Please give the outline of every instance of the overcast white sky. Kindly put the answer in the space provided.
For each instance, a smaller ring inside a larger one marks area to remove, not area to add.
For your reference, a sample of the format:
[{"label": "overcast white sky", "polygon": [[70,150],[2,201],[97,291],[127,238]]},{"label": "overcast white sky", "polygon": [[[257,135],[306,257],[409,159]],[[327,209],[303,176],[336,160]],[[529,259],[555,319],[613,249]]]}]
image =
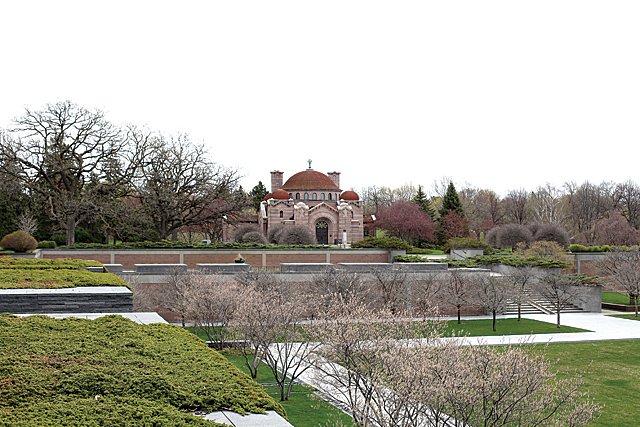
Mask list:
[{"label": "overcast white sky", "polygon": [[342,171],[341,187],[358,189],[370,185],[397,187],[407,183],[429,187],[443,176],[452,176],[455,183],[490,188],[503,195],[510,189],[532,189],[547,182],[560,186],[566,181],[621,182],[630,178],[638,182],[640,124],[640,1],[629,1],[377,1],[125,1],[101,2],[37,1],[3,1],[0,7],[0,127],[5,127],[28,106],[34,108],[65,99],[103,110],[114,123],[129,122],[168,132],[183,132],[206,144],[217,163],[241,169],[243,187],[248,191],[261,179],[269,189],[271,170],[284,170],[285,178],[307,167],[306,159],[312,159],[315,171]]}]

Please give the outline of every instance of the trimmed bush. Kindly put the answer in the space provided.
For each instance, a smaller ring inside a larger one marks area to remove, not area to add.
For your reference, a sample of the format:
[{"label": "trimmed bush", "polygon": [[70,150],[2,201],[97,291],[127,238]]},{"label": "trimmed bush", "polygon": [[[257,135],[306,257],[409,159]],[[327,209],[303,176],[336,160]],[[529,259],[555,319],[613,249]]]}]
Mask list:
[{"label": "trimmed bush", "polygon": [[286,226],[283,224],[280,224],[270,227],[267,233],[267,239],[268,243],[273,244],[278,244],[279,237],[281,233],[285,230]]},{"label": "trimmed bush", "polygon": [[0,289],[53,289],[83,287],[104,286],[117,286],[130,287],[124,281],[114,274],[97,273],[93,273],[86,270],[71,270],[65,269],[57,270],[35,269],[25,269],[12,268],[8,269],[0,269]]},{"label": "trimmed bush", "polygon": [[4,237],[0,242],[0,246],[5,250],[12,250],[16,252],[25,252],[35,250],[37,247],[37,241],[31,236],[22,230],[18,230]]},{"label": "trimmed bush", "polygon": [[76,269],[84,267],[100,267],[104,266],[100,262],[87,260],[73,259],[68,258],[60,259],[40,259],[32,258],[26,259],[22,258],[0,257],[0,269],[47,269],[51,270],[68,269]]},{"label": "trimmed bush", "polygon": [[315,235],[311,230],[306,227],[299,225],[295,225],[291,226],[287,226],[282,232],[279,237],[279,245],[312,245],[316,244],[316,239]]},{"label": "trimmed bush", "polygon": [[259,229],[257,225],[251,224],[245,224],[236,229],[233,234],[233,241],[237,243],[245,243],[243,239],[244,239],[245,234],[252,232],[259,232]]},{"label": "trimmed bush", "polygon": [[448,252],[453,249],[476,248],[482,248],[484,253],[485,254],[489,254],[493,251],[490,245],[475,239],[469,238],[453,238],[448,240],[443,249],[444,252]]},{"label": "trimmed bush", "polygon": [[490,246],[496,248],[498,247],[497,238],[500,227],[495,227],[493,228],[487,232],[484,238],[484,242]]},{"label": "trimmed bush", "polygon": [[244,234],[244,235],[242,239],[242,243],[268,244],[266,237],[260,232],[258,231],[254,231]]},{"label": "trimmed bush", "polygon": [[370,248],[393,249],[400,250],[404,249],[407,250],[413,247],[410,244],[403,240],[399,238],[395,237],[369,237],[364,239],[350,244],[351,248]]},{"label": "trimmed bush", "polygon": [[548,241],[555,242],[562,246],[565,250],[570,244],[570,237],[567,231],[563,227],[553,224],[546,224],[539,226],[534,234],[534,239],[536,242],[543,241]]},{"label": "trimmed bush", "polygon": [[497,247],[504,249],[514,249],[520,243],[529,244],[534,240],[531,231],[524,225],[512,223],[513,224],[507,224],[503,226],[498,230],[497,241]]},{"label": "trimmed bush", "polygon": [[54,249],[58,246],[57,245],[55,241],[40,241],[42,242],[38,242],[37,247],[39,249]]}]

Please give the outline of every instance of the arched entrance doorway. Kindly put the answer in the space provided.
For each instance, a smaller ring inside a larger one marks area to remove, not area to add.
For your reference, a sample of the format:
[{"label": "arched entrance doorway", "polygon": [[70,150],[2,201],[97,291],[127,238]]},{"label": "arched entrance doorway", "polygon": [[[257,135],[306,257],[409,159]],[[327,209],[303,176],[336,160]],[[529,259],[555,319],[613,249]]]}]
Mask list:
[{"label": "arched entrance doorway", "polygon": [[316,224],[316,236],[317,244],[322,245],[328,245],[328,225],[326,221],[318,221]]}]

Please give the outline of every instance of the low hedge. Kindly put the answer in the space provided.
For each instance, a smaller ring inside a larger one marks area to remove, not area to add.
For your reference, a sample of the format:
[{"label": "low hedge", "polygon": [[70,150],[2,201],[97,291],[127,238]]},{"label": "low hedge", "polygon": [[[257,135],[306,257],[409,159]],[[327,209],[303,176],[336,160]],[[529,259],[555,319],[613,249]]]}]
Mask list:
[{"label": "low hedge", "polygon": [[364,239],[359,241],[353,242],[349,245],[353,248],[372,248],[393,249],[400,250],[404,249],[406,250],[412,248],[410,244],[403,240],[395,237],[368,237]]},{"label": "low hedge", "polygon": [[0,289],[48,289],[101,286],[123,286],[130,289],[127,283],[114,274],[97,273],[93,273],[86,270],[26,269],[8,268],[6,269],[0,269]]},{"label": "low hedge", "polygon": [[508,266],[519,267],[560,268],[564,269],[573,267],[571,263],[561,261],[547,258],[532,256],[528,257],[501,255],[487,255],[468,258],[462,260],[442,259],[437,259],[431,260],[412,255],[405,256],[395,256],[397,262],[444,262],[453,267],[462,268],[478,268],[487,265],[492,265],[503,264]]},{"label": "low hedge", "polygon": [[608,245],[598,246],[586,246],[578,244],[574,244],[569,246],[569,252],[575,253],[592,252],[609,252],[613,250],[629,250],[633,248],[637,248],[637,246],[633,247],[621,246],[612,246]]},{"label": "low hedge", "polygon": [[164,425],[179,426],[222,426],[187,413],[191,411],[230,409],[243,414],[249,412],[262,413],[266,410],[273,410],[286,417],[284,409],[267,394],[264,389],[193,335],[176,326],[165,324],[140,325],[114,314],[93,320],[71,318],[56,320],[43,316],[20,317],[2,313],[0,322],[0,426],[26,426],[47,425],[84,426],[89,425],[134,426]]}]

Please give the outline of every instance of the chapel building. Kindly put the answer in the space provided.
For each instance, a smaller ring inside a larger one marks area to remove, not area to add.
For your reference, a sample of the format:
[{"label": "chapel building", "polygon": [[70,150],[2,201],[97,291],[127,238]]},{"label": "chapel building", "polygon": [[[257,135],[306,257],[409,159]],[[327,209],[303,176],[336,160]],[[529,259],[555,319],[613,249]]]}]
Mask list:
[{"label": "chapel building", "polygon": [[363,214],[363,207],[359,196],[353,191],[341,191],[340,186],[340,172],[330,172],[326,175],[312,169],[309,160],[309,169],[296,173],[283,183],[284,173],[279,171],[271,171],[271,192],[267,194],[261,203],[258,215],[258,225],[266,236],[270,228],[280,224],[289,225],[302,225],[312,230],[315,234],[317,243],[321,245],[348,243],[364,239]]}]

